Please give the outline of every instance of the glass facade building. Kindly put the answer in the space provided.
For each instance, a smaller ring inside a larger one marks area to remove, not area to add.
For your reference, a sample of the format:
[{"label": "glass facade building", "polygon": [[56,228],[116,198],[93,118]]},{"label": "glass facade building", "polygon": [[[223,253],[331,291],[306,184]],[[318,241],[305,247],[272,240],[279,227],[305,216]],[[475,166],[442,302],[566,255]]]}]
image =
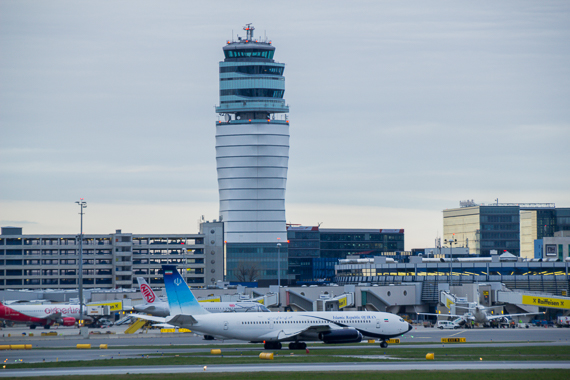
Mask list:
[{"label": "glass facade building", "polygon": [[554,204],[535,204],[500,204],[478,205],[470,204],[466,207],[444,210],[444,239],[458,239],[456,246],[461,247],[468,247],[470,254],[479,254],[487,257],[493,250],[500,254],[506,251],[524,258],[533,258],[535,254],[535,240],[554,236],[558,231],[570,231],[570,208],[556,208]]},{"label": "glass facade building", "polygon": [[394,230],[382,229],[322,229],[318,227],[301,227],[289,226],[287,233],[289,244],[289,273],[297,282],[332,281],[334,277],[334,267],[340,259],[344,259],[352,255],[358,255],[362,257],[370,257],[382,255],[390,255],[395,252],[404,251],[404,230],[398,229]]},{"label": "glass facade building", "polygon": [[516,256],[520,256],[520,231],[519,206],[484,205],[443,210],[444,226],[443,238],[447,240],[457,239],[457,247],[468,247],[470,254],[489,256],[493,250],[500,254],[507,251]]}]

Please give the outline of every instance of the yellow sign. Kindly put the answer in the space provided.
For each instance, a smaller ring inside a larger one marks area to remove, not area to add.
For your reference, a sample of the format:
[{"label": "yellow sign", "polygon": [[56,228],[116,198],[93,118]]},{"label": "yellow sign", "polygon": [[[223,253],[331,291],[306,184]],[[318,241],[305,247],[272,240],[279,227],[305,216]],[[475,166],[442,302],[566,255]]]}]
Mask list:
[{"label": "yellow sign", "polygon": [[341,309],[347,306],[347,297],[343,297],[339,299],[339,309]]},{"label": "yellow sign", "polygon": [[526,305],[531,305],[544,307],[566,309],[570,309],[570,300],[568,299],[549,297],[541,297],[537,296],[523,295],[522,298],[522,303]]},{"label": "yellow sign", "polygon": [[441,338],[441,343],[464,343],[466,342],[466,338]]},{"label": "yellow sign", "polygon": [[122,301],[113,301],[115,302],[97,303],[95,304],[91,303],[86,306],[108,306],[110,307],[110,311],[122,311]]},{"label": "yellow sign", "polygon": [[211,298],[213,299],[200,300],[199,302],[220,302],[220,298]]},{"label": "yellow sign", "polygon": [[484,296],[488,296],[489,295],[489,291],[485,291],[483,292]]},{"label": "yellow sign", "polygon": [[567,296],[567,291],[566,290],[562,290],[561,293],[562,296]]},{"label": "yellow sign", "polygon": [[386,343],[391,344],[398,344],[400,343],[400,339],[398,338],[394,338],[387,340]]},{"label": "yellow sign", "polygon": [[448,298],[446,300],[446,306],[448,309],[452,309],[451,308],[450,306],[454,304],[454,302]]}]

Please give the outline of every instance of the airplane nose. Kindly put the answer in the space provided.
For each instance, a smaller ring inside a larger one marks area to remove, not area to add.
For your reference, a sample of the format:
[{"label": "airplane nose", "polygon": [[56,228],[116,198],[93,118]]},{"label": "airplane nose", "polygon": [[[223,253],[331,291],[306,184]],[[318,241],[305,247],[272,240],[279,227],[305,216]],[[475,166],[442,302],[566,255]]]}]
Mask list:
[{"label": "airplane nose", "polygon": [[408,331],[407,329],[408,332],[412,330],[413,328],[413,326],[412,325],[408,323]]}]

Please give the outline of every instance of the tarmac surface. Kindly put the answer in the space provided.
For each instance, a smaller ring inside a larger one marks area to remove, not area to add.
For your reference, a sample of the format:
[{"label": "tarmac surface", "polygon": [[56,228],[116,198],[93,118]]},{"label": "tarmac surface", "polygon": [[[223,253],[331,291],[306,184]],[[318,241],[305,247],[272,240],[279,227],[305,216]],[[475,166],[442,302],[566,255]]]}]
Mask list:
[{"label": "tarmac surface", "polygon": [[304,372],[317,371],[321,372],[342,371],[383,371],[434,370],[494,370],[517,369],[570,369],[570,362],[527,361],[513,362],[490,362],[431,362],[379,363],[335,363],[334,366],[329,363],[305,364],[254,364],[234,365],[184,366],[112,367],[93,367],[85,368],[81,367],[69,368],[6,370],[0,373],[0,377],[26,377],[31,376],[40,377],[78,375],[106,375],[129,374],[161,374],[184,373],[220,372],[224,373],[247,372]]},{"label": "tarmac surface", "polygon": [[[0,330],[0,345],[32,344],[32,350],[10,350],[0,351],[0,358],[8,363],[13,363],[20,360],[24,362],[54,362],[73,360],[90,360],[132,358],[172,353],[207,352],[213,347],[222,348],[226,351],[238,351],[244,348],[223,347],[244,342],[235,340],[205,340],[199,335],[192,333],[161,333],[159,329],[131,334],[123,334],[128,327],[124,325],[101,329],[89,329],[89,334],[86,338],[79,335],[79,329],[71,327],[61,327],[54,329],[5,328]],[[476,329],[442,330],[418,326],[408,333],[400,337],[400,341],[406,345],[391,344],[390,348],[409,347],[445,347],[440,338],[466,338],[466,343],[462,343],[461,347],[547,345],[570,346],[570,329],[556,328]],[[333,366],[319,363],[283,366],[270,364],[240,365],[221,365],[207,366],[209,372],[240,371],[319,371],[342,370],[399,370],[490,369],[561,368],[570,369],[570,362],[486,362],[482,363],[474,362],[434,362],[377,363],[337,363]],[[177,366],[173,367],[153,366],[135,367],[85,367],[42,369],[12,369],[0,370],[0,377],[81,375],[86,374],[181,373],[202,372],[203,366]],[[316,342],[308,342],[309,349],[332,348],[339,347]],[[378,345],[364,342],[350,347],[342,345],[342,349],[360,348],[364,345]],[[92,350],[75,349],[77,344],[91,344]],[[41,336],[42,332],[56,332],[58,336]],[[99,344],[106,344],[108,349],[99,349]]]},{"label": "tarmac surface", "polygon": [[[207,344],[211,345],[227,343],[245,343],[237,340],[211,341],[204,340],[202,336],[192,333],[163,333],[158,329],[153,329],[146,332],[138,332],[134,334],[123,334],[129,326],[123,325],[100,329],[89,329],[89,334],[87,338],[80,336],[79,329],[74,327],[60,327],[47,330],[43,329],[31,329],[23,327],[5,328],[0,329],[0,344],[32,344],[34,348],[61,347],[74,347],[78,344],[90,344],[94,345],[105,344],[112,346],[134,346]],[[478,328],[474,329],[449,329],[425,328],[421,326],[414,326],[413,330],[400,337],[401,343],[434,343],[441,342],[441,338],[456,337],[465,337],[467,342],[566,342],[570,343],[570,328],[551,328],[538,327],[507,329]],[[57,336],[41,336],[42,333],[57,333]]]}]

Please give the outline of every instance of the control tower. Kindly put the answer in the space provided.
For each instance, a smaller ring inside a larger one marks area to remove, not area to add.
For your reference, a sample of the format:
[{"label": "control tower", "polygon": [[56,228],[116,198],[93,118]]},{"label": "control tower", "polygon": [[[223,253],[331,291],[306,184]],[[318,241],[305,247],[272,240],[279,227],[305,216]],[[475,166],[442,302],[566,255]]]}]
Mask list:
[{"label": "control tower", "polygon": [[[238,37],[236,41],[228,41],[223,49],[225,59],[219,63],[220,83],[220,104],[215,110],[219,116],[216,126],[216,156],[220,203],[220,215],[224,223],[227,257],[228,280],[231,280],[232,260],[236,266],[239,260],[259,260],[260,278],[276,278],[277,267],[276,246],[278,242],[287,243],[285,208],[285,196],[289,151],[289,121],[286,114],[290,110],[284,101],[285,80],[283,74],[285,65],[274,61],[275,48],[270,41],[254,37],[254,27],[249,24],[244,27],[246,38]],[[285,260],[281,268],[286,269],[286,246],[279,249]],[[275,270],[262,263],[266,258],[275,264]]]}]

